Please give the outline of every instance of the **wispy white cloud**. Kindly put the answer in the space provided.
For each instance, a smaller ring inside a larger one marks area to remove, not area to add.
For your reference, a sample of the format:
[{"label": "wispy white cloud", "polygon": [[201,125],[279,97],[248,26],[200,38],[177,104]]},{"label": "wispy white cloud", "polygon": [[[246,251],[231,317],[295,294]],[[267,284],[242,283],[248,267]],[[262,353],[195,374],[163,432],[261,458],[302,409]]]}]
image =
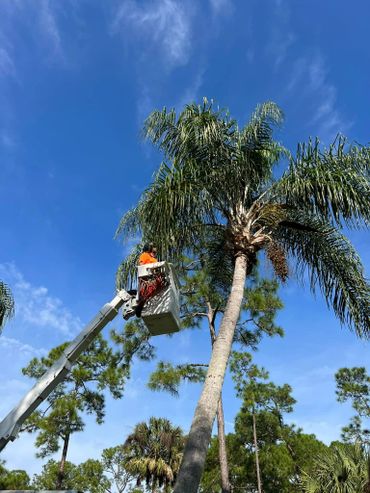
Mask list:
[{"label": "wispy white cloud", "polygon": [[60,32],[58,26],[55,12],[53,9],[52,2],[49,0],[41,0],[39,8],[39,20],[41,31],[45,38],[47,39],[53,50],[53,54],[63,57],[63,52]]},{"label": "wispy white cloud", "polygon": [[296,36],[292,30],[290,21],[291,15],[289,5],[280,0],[275,0],[275,7],[273,11],[273,23],[270,30],[270,39],[267,46],[267,51],[272,57],[275,70],[278,70],[283,63],[288,58],[289,50],[296,40]]},{"label": "wispy white cloud", "polygon": [[9,150],[13,149],[16,145],[16,143],[9,131],[4,129],[1,133],[0,136],[0,145]]},{"label": "wispy white cloud", "polygon": [[272,53],[274,57],[274,65],[276,69],[280,67],[287,57],[289,49],[293,44],[295,40],[294,34],[289,32],[282,36],[276,36],[270,47]]},{"label": "wispy white cloud", "polygon": [[142,123],[152,110],[153,108],[153,102],[151,97],[149,93],[149,88],[142,82],[140,92],[138,99],[137,106],[137,115],[140,126]]},{"label": "wispy white cloud", "polygon": [[15,65],[14,61],[10,55],[9,51],[3,47],[0,47],[0,76],[8,76],[15,77],[16,73]]},{"label": "wispy white cloud", "polygon": [[[22,397],[30,388],[31,384],[24,378],[11,378],[6,378],[0,381],[0,391],[1,395],[0,406],[0,421],[13,409],[17,402],[19,402]],[[0,345],[1,343],[2,336],[0,339]]]},{"label": "wispy white cloud", "polygon": [[[72,5],[70,0],[63,2],[54,2],[50,0],[0,0],[0,104],[1,108],[0,123],[0,146],[9,151],[16,146],[18,139],[11,138],[12,133],[16,135],[17,118],[13,96],[13,86],[25,87],[31,74],[28,71],[29,64],[23,61],[31,62],[34,67],[41,65],[55,65],[65,67],[67,58],[65,54],[65,50],[60,28],[60,21],[67,4]],[[27,44],[23,41],[27,39]]]},{"label": "wispy white cloud", "polygon": [[[55,2],[51,0],[0,0],[1,5],[0,24],[0,74],[6,70],[6,75],[13,77],[17,76],[17,82],[22,83],[22,60],[25,56],[19,56],[21,52],[26,52],[28,60],[31,56],[35,57],[35,63],[45,63],[49,65],[67,66],[66,62],[65,41],[61,28],[63,18],[68,11],[69,26],[77,21],[76,2],[69,0],[62,2]],[[19,43],[20,39],[24,38],[24,34],[31,40],[29,44]]]},{"label": "wispy white cloud", "polygon": [[334,85],[329,82],[328,72],[323,59],[321,56],[317,56],[309,63],[308,68],[309,82],[312,90],[317,96],[318,104],[310,124],[318,125],[320,134],[332,138],[339,132],[345,133],[352,125],[352,122],[347,121],[341,114],[337,106],[337,91]]},{"label": "wispy white cloud", "polygon": [[10,338],[3,335],[0,338],[0,347],[8,351],[12,351],[23,354],[28,357],[39,357],[44,355],[48,352],[43,348],[36,348],[19,340],[14,338]]},{"label": "wispy white cloud", "polygon": [[220,15],[218,14],[226,15],[230,13],[233,9],[233,4],[231,0],[209,0],[212,10],[215,15]]},{"label": "wispy white cloud", "polygon": [[203,67],[196,73],[191,83],[185,90],[180,100],[176,106],[180,107],[182,109],[183,106],[189,102],[197,100],[199,95],[199,91],[202,86],[205,72],[205,68]]},{"label": "wispy white cloud", "polygon": [[293,91],[303,79],[305,77],[305,73],[307,69],[307,62],[306,58],[302,57],[297,59],[293,62],[292,67],[286,89],[287,89],[287,92]]},{"label": "wispy white cloud", "polygon": [[49,294],[48,288],[41,286],[35,286],[25,280],[22,274],[14,264],[0,264],[0,277],[10,284],[13,291],[16,303],[16,316],[18,321],[37,327],[42,328],[54,329],[67,336],[73,335],[80,330],[82,325],[80,319],[72,314],[69,309],[65,307],[62,301],[58,298]]},{"label": "wispy white cloud", "polygon": [[153,44],[158,47],[164,59],[165,63],[171,67],[180,66],[186,64],[189,58],[191,50],[191,9],[187,8],[184,2],[173,0],[159,0],[143,5],[142,2],[137,2],[133,0],[123,0],[115,14],[112,25],[113,33],[127,33],[127,28],[132,28],[133,32],[148,44],[149,49],[153,47]]},{"label": "wispy white cloud", "polygon": [[308,120],[309,126],[314,127],[317,134],[319,134],[324,141],[333,139],[337,133],[346,133],[354,123],[345,118],[338,106],[337,90],[334,84],[330,81],[329,72],[322,54],[317,54],[314,56],[308,56],[297,59],[294,65],[287,87],[288,93],[298,89],[301,94],[301,98],[304,97],[311,99],[312,111],[311,116]]}]

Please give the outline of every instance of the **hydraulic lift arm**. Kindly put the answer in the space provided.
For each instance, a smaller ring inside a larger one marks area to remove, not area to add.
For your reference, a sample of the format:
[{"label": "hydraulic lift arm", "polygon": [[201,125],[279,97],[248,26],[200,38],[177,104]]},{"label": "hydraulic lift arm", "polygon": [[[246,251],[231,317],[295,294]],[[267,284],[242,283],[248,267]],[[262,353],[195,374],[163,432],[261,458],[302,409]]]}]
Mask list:
[{"label": "hydraulic lift arm", "polygon": [[126,320],[134,315],[134,309],[136,302],[135,297],[124,290],[120,290],[111,302],[104,305],[92,321],[86,325],[81,332],[66,349],[62,357],[48,370],[19,403],[4,419],[0,424],[0,452],[10,440],[14,440],[23,423],[39,405],[56,387],[65,377],[82,352],[86,350],[90,343],[109,322],[114,319],[121,307],[123,307],[123,315]]}]

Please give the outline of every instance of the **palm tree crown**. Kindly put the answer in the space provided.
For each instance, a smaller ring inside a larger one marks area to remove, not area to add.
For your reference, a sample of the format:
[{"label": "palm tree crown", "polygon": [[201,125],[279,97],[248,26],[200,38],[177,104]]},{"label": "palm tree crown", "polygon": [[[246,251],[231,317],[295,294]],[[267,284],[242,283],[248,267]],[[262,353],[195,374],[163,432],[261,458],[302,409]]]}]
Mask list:
[{"label": "palm tree crown", "polygon": [[302,485],[304,493],[367,493],[369,485],[368,471],[369,458],[365,451],[358,445],[337,443],[331,446],[329,451],[316,457],[313,474],[310,476],[303,474],[302,479]]},{"label": "palm tree crown", "polygon": [[[153,182],[143,195],[137,207],[124,214],[116,234],[128,235],[142,233],[145,238],[154,240],[158,243],[164,257],[172,256],[201,243],[206,244],[213,273],[232,273],[235,258],[242,253],[247,256],[249,268],[256,263],[256,254],[264,249],[280,277],[284,279],[288,273],[287,259],[294,259],[294,269],[301,277],[308,276],[310,286],[314,291],[318,286],[342,323],[347,323],[360,335],[369,335],[369,287],[364,278],[361,262],[356,252],[340,231],[343,225],[350,227],[367,224],[370,218],[369,197],[369,174],[370,148],[348,144],[341,136],[327,149],[322,149],[318,140],[299,145],[295,157],[272,139],[273,128],[282,122],[282,112],[274,103],[268,102],[258,106],[247,125],[240,129],[235,121],[224,111],[216,108],[205,99],[202,105],[189,104],[177,118],[175,111],[154,111],[145,122],[144,135],[163,151],[165,158]],[[284,158],[289,162],[281,178],[275,179],[275,167]]]},{"label": "palm tree crown", "polygon": [[174,484],[180,465],[184,443],[184,438],[181,428],[173,426],[168,419],[161,418],[157,418],[151,417],[148,424],[143,422],[136,425],[134,431],[128,436],[124,445],[126,456],[126,467],[137,479],[139,485],[142,480],[146,482],[147,487],[153,491],[164,486],[165,491]]}]

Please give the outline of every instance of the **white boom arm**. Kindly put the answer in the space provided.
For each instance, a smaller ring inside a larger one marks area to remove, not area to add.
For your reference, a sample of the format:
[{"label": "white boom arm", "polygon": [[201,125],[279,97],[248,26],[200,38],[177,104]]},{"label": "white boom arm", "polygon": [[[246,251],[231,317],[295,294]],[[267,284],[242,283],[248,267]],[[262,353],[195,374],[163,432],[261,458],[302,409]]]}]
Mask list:
[{"label": "white boom arm", "polygon": [[92,321],[86,325],[81,332],[66,349],[62,357],[57,361],[53,365],[40,379],[18,404],[4,419],[0,424],[0,452],[10,440],[14,440],[22,424],[39,405],[56,387],[66,376],[81,353],[86,350],[90,343],[107,324],[118,314],[118,310],[124,305],[124,319],[134,315],[134,308],[136,302],[133,296],[128,293],[124,290],[120,290],[111,302],[104,305]]}]

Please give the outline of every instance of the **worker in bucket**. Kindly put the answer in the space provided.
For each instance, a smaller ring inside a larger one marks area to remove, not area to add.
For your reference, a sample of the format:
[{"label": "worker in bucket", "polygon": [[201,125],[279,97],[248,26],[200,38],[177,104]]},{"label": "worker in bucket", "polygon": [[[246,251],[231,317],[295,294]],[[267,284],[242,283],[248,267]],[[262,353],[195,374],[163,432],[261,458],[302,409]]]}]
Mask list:
[{"label": "worker in bucket", "polygon": [[157,263],[158,261],[156,257],[157,251],[153,244],[145,244],[143,248],[143,252],[140,254],[139,261],[139,265],[151,264],[152,263]]},{"label": "worker in bucket", "polygon": [[[151,298],[166,286],[167,282],[162,273],[155,268],[147,279],[143,278],[139,279],[139,290],[137,307],[135,311],[137,316],[140,317],[143,308],[146,301]],[[145,244],[142,252],[139,258],[139,265],[145,265],[157,263],[158,259],[156,258],[157,250],[153,244]]]}]

